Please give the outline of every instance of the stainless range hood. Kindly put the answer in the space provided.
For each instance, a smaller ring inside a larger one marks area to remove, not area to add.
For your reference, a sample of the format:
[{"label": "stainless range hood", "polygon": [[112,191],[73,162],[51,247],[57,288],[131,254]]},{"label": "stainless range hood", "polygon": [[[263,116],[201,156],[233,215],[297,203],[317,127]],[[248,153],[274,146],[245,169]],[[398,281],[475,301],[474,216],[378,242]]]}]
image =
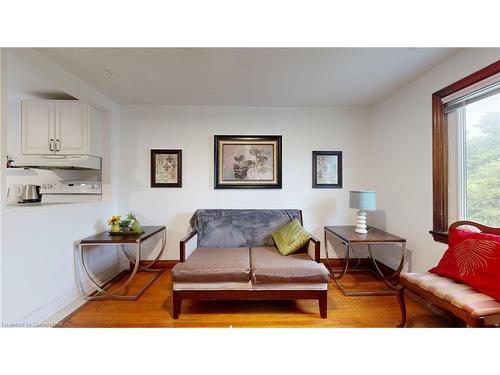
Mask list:
[{"label": "stainless range hood", "polygon": [[97,170],[101,169],[101,159],[102,158],[88,155],[17,155],[11,164],[12,167],[36,168],[45,169],[88,169]]}]

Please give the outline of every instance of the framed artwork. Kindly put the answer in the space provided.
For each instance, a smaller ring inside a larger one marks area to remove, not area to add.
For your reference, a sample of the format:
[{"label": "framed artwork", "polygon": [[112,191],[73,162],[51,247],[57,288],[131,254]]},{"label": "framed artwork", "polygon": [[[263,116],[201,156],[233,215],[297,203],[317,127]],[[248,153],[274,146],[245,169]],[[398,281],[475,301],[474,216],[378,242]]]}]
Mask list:
[{"label": "framed artwork", "polygon": [[214,189],[282,189],[281,157],[282,155],[281,146],[282,136],[240,136],[216,135],[214,138]]},{"label": "framed artwork", "polygon": [[342,188],[342,151],[312,151],[312,170],[313,188]]},{"label": "framed artwork", "polygon": [[155,188],[158,187],[182,187],[182,150],[166,149],[151,149],[151,187]]}]

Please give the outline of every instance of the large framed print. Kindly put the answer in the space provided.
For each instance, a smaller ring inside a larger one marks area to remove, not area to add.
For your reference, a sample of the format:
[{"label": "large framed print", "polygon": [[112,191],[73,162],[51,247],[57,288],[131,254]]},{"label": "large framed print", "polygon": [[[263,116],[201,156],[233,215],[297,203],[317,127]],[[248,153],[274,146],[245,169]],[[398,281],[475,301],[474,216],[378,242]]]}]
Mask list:
[{"label": "large framed print", "polygon": [[150,170],[151,186],[152,188],[173,187],[182,187],[182,150],[172,149],[151,149],[151,166]]},{"label": "large framed print", "polygon": [[282,154],[281,148],[282,136],[268,136],[214,135],[214,189],[282,189],[282,183],[281,160]]},{"label": "large framed print", "polygon": [[342,151],[312,151],[312,188],[342,188]]}]

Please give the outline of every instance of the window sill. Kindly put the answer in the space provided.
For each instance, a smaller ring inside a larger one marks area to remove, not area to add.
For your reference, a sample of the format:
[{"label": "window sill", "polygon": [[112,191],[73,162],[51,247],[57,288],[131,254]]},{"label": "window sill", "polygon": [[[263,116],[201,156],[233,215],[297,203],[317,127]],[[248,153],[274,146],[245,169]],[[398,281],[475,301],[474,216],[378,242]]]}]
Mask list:
[{"label": "window sill", "polygon": [[448,244],[448,234],[447,232],[443,232],[431,230],[428,232],[433,236],[434,240],[434,241],[443,243]]}]

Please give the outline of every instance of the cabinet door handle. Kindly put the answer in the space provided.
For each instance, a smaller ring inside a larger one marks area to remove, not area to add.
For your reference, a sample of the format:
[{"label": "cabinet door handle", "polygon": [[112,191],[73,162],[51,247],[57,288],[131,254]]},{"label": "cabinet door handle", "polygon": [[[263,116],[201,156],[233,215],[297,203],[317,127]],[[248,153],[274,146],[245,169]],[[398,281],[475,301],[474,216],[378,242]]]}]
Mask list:
[{"label": "cabinet door handle", "polygon": [[56,151],[60,151],[60,140],[58,139],[56,139]]},{"label": "cabinet door handle", "polygon": [[51,138],[49,144],[49,149],[50,151],[54,151],[54,139]]}]

